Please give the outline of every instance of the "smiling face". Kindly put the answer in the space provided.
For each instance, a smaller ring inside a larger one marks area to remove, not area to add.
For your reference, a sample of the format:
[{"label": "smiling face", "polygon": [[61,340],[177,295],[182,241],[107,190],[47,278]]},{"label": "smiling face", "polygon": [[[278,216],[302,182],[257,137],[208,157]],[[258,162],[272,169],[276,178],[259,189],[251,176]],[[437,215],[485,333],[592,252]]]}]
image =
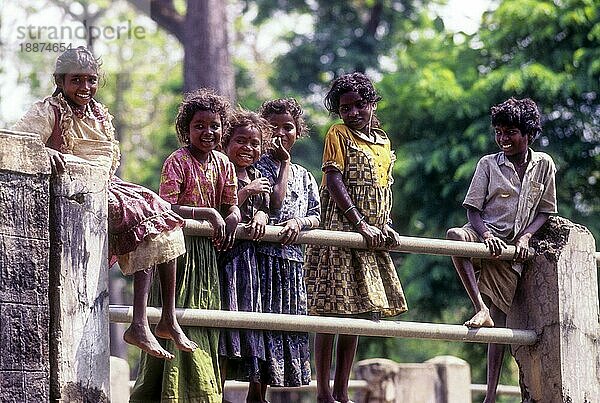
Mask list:
[{"label": "smiling face", "polygon": [[197,150],[201,156],[206,156],[220,144],[222,133],[222,124],[220,114],[207,110],[197,110],[190,122],[189,131],[189,139],[191,146]]},{"label": "smiling face", "polygon": [[234,128],[234,129],[225,149],[227,155],[232,163],[239,168],[245,168],[257,161],[261,155],[262,147],[262,138],[261,134],[257,128],[252,126],[242,126]]},{"label": "smiling face", "polygon": [[272,130],[272,139],[280,138],[283,146],[289,152],[297,139],[297,129],[295,120],[288,112],[281,114],[273,114],[266,117],[267,120],[271,126]]},{"label": "smiling face", "polygon": [[57,83],[61,87],[65,97],[76,105],[80,106],[84,106],[88,104],[96,93],[98,86],[98,76],[96,72],[92,70],[70,74],[70,73],[64,75],[63,83]]},{"label": "smiling face", "polygon": [[529,145],[529,139],[527,135],[522,133],[520,129],[512,126],[495,126],[494,129],[496,142],[505,155],[510,156],[526,153]]}]

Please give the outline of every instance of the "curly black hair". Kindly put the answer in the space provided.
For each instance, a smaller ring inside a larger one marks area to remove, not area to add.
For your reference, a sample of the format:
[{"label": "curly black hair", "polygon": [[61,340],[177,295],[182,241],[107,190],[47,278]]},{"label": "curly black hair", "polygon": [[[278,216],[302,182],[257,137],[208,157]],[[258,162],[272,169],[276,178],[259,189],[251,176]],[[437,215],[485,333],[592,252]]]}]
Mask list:
[{"label": "curly black hair", "polygon": [[324,104],[329,113],[335,115],[339,116],[339,107],[340,97],[347,92],[356,92],[366,101],[370,103],[376,103],[382,99],[374,87],[370,79],[362,73],[356,72],[354,73],[346,74],[334,79],[329,90],[324,99]]},{"label": "curly black hair", "polygon": [[98,75],[102,62],[100,58],[95,58],[91,52],[85,46],[79,46],[79,47],[67,49],[57,58],[53,75],[55,84],[57,86],[53,94],[55,96],[62,92],[60,87],[64,81],[65,75],[85,71],[95,71]]},{"label": "curly black hair", "polygon": [[263,103],[259,111],[260,115],[267,120],[269,116],[273,115],[289,113],[294,120],[295,125],[298,138],[308,136],[309,130],[307,125],[302,115],[304,113],[302,108],[295,98],[280,98],[278,99],[270,100]]},{"label": "curly black hair", "polygon": [[244,109],[240,107],[231,113],[230,117],[229,126],[222,136],[222,144],[225,149],[233,136],[234,130],[241,127],[247,127],[256,129],[261,135],[261,145],[263,148],[270,144],[272,132],[271,128],[268,122],[262,117],[258,113]]},{"label": "curly black hair", "polygon": [[201,88],[185,94],[184,98],[179,107],[175,123],[178,139],[181,145],[190,145],[190,124],[194,116],[197,111],[209,111],[220,115],[222,127],[222,133],[227,132],[229,125],[229,117],[230,103],[226,98],[218,94],[214,89],[208,88]]},{"label": "curly black hair", "polygon": [[523,135],[528,135],[530,144],[542,133],[540,113],[535,102],[529,98],[519,99],[512,97],[503,102],[490,108],[491,120],[492,127],[501,126],[517,127]]}]

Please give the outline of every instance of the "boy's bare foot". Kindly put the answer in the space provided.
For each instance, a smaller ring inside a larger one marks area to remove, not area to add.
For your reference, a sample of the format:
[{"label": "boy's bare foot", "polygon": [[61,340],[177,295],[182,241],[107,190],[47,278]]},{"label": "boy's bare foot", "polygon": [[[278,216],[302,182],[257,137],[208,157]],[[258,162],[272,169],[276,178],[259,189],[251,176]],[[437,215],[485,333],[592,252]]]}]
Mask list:
[{"label": "boy's bare foot", "polygon": [[464,323],[465,326],[470,327],[476,328],[483,327],[494,327],[494,323],[491,317],[488,309],[484,308],[478,312],[469,320]]},{"label": "boy's bare foot", "polygon": [[156,326],[155,331],[156,336],[161,337],[159,338],[169,339],[173,341],[178,349],[184,351],[189,352],[193,352],[198,346],[196,343],[187,338],[187,337],[177,322],[169,324],[161,319]]},{"label": "boy's bare foot", "polygon": [[162,359],[171,360],[174,356],[162,347],[158,342],[150,330],[148,326],[132,324],[124,333],[123,338],[126,342],[139,348],[150,355]]}]

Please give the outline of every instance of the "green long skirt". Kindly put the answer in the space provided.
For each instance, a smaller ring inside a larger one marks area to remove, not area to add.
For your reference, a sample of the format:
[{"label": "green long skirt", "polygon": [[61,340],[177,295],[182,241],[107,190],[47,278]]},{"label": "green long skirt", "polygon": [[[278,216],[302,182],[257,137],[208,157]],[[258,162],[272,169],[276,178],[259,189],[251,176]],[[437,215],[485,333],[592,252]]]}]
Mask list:
[{"label": "green long skirt", "polygon": [[[129,402],[185,402],[220,403],[222,398],[218,360],[219,329],[195,327],[182,327],[189,338],[197,343],[199,347],[192,353],[177,350],[172,341],[159,339],[163,347],[175,356],[169,361],[158,359],[142,352],[138,375]],[[177,268],[176,306],[181,308],[220,309],[219,284],[215,249],[210,238],[185,236],[186,253],[178,258]],[[149,305],[160,306],[160,287],[157,277],[153,282]]]}]

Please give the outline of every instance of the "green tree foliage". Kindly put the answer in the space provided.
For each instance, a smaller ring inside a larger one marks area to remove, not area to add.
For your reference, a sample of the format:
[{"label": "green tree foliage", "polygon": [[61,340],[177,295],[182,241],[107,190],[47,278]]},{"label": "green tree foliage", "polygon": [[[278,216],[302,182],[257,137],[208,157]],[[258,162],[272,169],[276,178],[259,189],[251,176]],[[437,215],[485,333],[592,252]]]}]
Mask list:
[{"label": "green tree foliage", "polygon": [[[587,226],[599,240],[600,232],[600,191],[598,183],[600,172],[599,99],[598,35],[600,28],[597,1],[584,1],[504,0],[494,12],[486,13],[481,31],[474,35],[451,35],[437,28],[433,22],[424,25],[397,54],[397,71],[384,76],[378,85],[384,97],[378,112],[396,147],[394,220],[401,232],[409,235],[443,238],[447,228],[467,222],[461,205],[477,161],[482,155],[498,151],[490,131],[489,107],[511,96],[533,98],[542,110],[544,133],[532,147],[550,154],[558,165],[557,182],[559,214]],[[457,314],[450,322],[459,323],[471,315],[471,306],[448,258],[411,255],[399,259],[400,275],[405,285],[411,309],[406,318],[450,319],[449,312]],[[481,366],[474,365],[474,377],[483,374]],[[478,357],[473,349],[466,357]],[[399,343],[399,348],[411,343]]]},{"label": "green tree foliage", "polygon": [[483,66],[493,72],[483,79],[481,85],[487,89],[489,99],[497,100],[508,94],[530,96],[538,102],[545,116],[544,133],[538,145],[554,157],[559,170],[557,177],[559,195],[559,213],[585,225],[592,230],[598,241],[600,232],[600,220],[597,214],[600,210],[600,74],[600,10],[596,0],[539,1],[504,1],[494,13],[486,17],[480,36],[488,51],[483,54]]},{"label": "green tree foliage", "polygon": [[[479,34],[471,37],[453,37],[443,32],[421,36],[398,53],[398,72],[384,76],[379,86],[384,94],[380,115],[394,139],[399,158],[396,168],[399,189],[395,213],[403,230],[410,234],[441,237],[447,227],[464,222],[464,214],[460,206],[477,160],[484,154],[496,151],[489,127],[489,107],[511,96],[532,98],[538,103],[544,117],[544,134],[533,147],[552,155],[558,165],[559,213],[590,227],[595,234],[599,233],[598,219],[594,215],[600,205],[598,186],[600,141],[598,134],[598,69],[594,57],[600,49],[594,33],[598,31],[598,10],[588,2],[566,2],[560,7],[550,1],[531,1],[525,2],[508,0],[501,3],[496,11],[487,15]],[[415,201],[418,208],[408,208],[402,204],[402,198]]]},{"label": "green tree foliage", "polygon": [[318,93],[322,88],[327,86],[332,78],[346,72],[373,70],[380,71],[379,56],[387,54],[389,50],[395,46],[398,32],[408,32],[418,24],[423,5],[429,1],[401,0],[365,0],[337,1],[319,0],[315,1],[297,0],[274,1],[270,0],[254,0],[260,10],[256,19],[257,25],[277,12],[283,10],[287,12],[310,13],[314,16],[314,31],[309,34],[292,33],[286,38],[293,46],[291,50],[277,58],[275,62],[277,66],[271,78],[272,85],[281,91],[302,94]]}]

